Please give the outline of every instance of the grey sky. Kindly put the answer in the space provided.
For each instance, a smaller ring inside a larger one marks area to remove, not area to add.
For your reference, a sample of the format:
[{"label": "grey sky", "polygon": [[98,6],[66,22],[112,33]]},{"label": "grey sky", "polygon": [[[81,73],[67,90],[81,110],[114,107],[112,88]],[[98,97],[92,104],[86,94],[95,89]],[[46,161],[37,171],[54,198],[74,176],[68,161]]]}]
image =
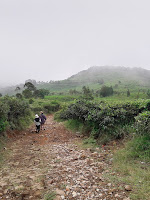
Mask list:
[{"label": "grey sky", "polygon": [[80,71],[95,65],[118,65],[130,67],[139,67],[150,68],[150,11],[150,0],[0,0],[0,67],[1,71],[0,79],[0,83],[23,83],[28,78],[46,81],[64,79]]}]

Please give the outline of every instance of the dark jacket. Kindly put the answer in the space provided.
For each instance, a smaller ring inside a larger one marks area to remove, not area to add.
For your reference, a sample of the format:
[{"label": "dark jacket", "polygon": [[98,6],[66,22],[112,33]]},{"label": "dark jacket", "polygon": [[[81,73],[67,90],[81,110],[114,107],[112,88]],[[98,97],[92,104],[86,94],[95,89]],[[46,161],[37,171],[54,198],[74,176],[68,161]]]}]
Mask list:
[{"label": "dark jacket", "polygon": [[40,115],[41,123],[42,124],[44,124],[46,120],[46,116],[43,114]]}]

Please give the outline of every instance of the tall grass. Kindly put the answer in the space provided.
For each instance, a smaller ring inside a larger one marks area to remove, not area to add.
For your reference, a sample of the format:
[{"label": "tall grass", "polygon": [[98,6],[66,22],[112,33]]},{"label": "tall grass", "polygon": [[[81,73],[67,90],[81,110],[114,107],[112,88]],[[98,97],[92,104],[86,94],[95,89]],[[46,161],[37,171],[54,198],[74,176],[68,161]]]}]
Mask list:
[{"label": "tall grass", "polygon": [[130,195],[131,199],[134,200],[149,200],[150,194],[150,137],[149,135],[145,135],[143,136],[138,136],[134,137],[131,141],[127,142],[124,148],[116,152],[114,156],[113,166],[116,171],[120,174],[119,178],[117,177],[108,177],[114,179],[114,181],[125,184],[131,185],[133,189]]},{"label": "tall grass", "polygon": [[6,146],[7,138],[1,135],[0,138],[0,169],[2,166],[3,162],[6,155],[6,152],[4,150],[5,144]]}]

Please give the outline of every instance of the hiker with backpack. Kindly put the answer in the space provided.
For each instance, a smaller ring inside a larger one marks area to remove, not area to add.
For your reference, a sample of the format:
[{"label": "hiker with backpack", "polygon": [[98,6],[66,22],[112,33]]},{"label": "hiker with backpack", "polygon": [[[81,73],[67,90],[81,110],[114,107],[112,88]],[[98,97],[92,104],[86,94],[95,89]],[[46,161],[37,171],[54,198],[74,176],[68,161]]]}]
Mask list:
[{"label": "hiker with backpack", "polygon": [[34,121],[36,126],[36,133],[39,133],[40,129],[41,121],[40,116],[39,118],[38,114],[36,114],[35,117]]},{"label": "hiker with backpack", "polygon": [[43,111],[40,112],[41,126],[41,130],[45,130],[44,123],[45,125],[46,117],[43,113]]}]

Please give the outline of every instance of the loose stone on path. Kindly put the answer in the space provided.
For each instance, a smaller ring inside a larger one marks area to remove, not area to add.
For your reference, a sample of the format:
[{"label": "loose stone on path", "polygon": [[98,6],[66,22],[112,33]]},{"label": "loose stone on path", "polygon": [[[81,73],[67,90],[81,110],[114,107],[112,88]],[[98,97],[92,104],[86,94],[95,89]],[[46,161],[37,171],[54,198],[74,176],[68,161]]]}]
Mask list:
[{"label": "loose stone on path", "polygon": [[53,117],[49,116],[47,120],[46,130],[42,131],[38,134],[32,133],[32,129],[17,135],[5,149],[11,149],[10,155],[0,170],[0,174],[1,178],[0,183],[0,199],[5,200],[7,199],[12,200],[44,200],[45,194],[51,194],[51,192],[56,192],[56,200],[64,199],[65,200],[130,200],[128,195],[131,190],[130,186],[119,187],[112,182],[106,180],[105,175],[106,174],[116,175],[110,171],[112,159],[112,154],[110,150],[99,150],[99,147],[93,152],[90,148],[82,150],[75,144],[75,141],[81,141],[81,139],[69,131],[65,129],[62,123],[53,122]]}]

